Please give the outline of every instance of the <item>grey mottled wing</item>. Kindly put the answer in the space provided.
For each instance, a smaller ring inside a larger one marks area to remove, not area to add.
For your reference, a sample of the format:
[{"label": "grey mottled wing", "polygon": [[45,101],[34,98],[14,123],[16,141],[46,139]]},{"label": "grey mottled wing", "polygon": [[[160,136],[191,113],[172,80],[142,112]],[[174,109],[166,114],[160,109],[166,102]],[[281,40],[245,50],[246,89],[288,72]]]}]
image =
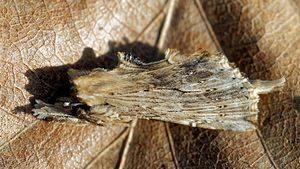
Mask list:
[{"label": "grey mottled wing", "polygon": [[177,50],[167,50],[165,60],[151,63],[144,63],[134,58],[123,53],[119,53],[120,62],[118,67],[110,71],[100,69],[84,72],[76,70],[70,70],[69,75],[77,92],[76,96],[82,103],[78,104],[85,104],[90,108],[86,109],[78,108],[75,115],[69,111],[74,109],[73,104],[64,108],[59,104],[51,105],[40,102],[38,108],[34,110],[36,117],[43,119],[50,117],[60,120],[67,119],[77,122],[76,117],[81,122],[86,121],[102,125],[108,125],[118,123],[126,123],[136,118],[161,120],[181,124],[212,129],[235,130],[243,131],[256,128],[258,112],[259,93],[267,93],[280,88],[284,85],[285,80],[284,78],[274,81],[262,81],[258,80],[250,83],[248,79],[242,76],[239,70],[234,65],[230,64],[225,56],[221,54],[212,55],[204,50],[199,50],[191,55],[181,55]]},{"label": "grey mottled wing", "polygon": [[250,83],[248,79],[243,77],[237,68],[230,64],[225,56],[221,54],[211,55],[203,50],[199,50],[192,55],[188,56],[181,55],[175,51],[169,51],[166,61],[155,64],[138,66],[127,62],[122,62],[118,68],[108,72],[100,72],[86,76],[82,76],[73,80],[79,94],[76,96],[93,108],[89,117],[97,117],[94,119],[102,119],[97,123],[103,123],[102,115],[106,113],[107,116],[117,121],[128,121],[134,118],[154,119],[166,121],[198,127],[214,129],[237,130],[244,130],[256,128],[258,110],[257,105],[259,97],[255,91],[255,87]]}]

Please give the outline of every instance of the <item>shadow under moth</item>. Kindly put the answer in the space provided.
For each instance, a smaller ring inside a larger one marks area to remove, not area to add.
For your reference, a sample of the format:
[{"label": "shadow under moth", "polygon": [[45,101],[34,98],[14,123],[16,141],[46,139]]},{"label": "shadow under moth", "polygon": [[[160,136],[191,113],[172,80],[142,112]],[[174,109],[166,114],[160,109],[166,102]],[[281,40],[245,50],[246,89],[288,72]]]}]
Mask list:
[{"label": "shadow under moth", "polygon": [[120,52],[118,53],[119,63],[117,67],[111,70],[99,69],[95,69],[91,71],[83,71],[71,69],[68,72],[69,78],[73,85],[74,98],[58,98],[56,104],[47,104],[40,100],[36,100],[36,107],[33,111],[35,116],[40,119],[49,119],[82,123],[88,122],[100,125],[126,124],[134,119],[153,119],[197,127],[212,129],[230,130],[243,131],[257,128],[259,94],[263,94],[280,89],[284,86],[285,80],[284,78],[272,81],[255,80],[251,81],[242,76],[238,68],[235,68],[234,64],[228,62],[227,58],[223,54],[219,53],[213,55],[202,49],[197,50],[196,52],[190,55],[183,55],[178,51],[174,49],[168,49],[165,54],[165,59],[160,61],[149,63],[145,63],[134,57]]}]

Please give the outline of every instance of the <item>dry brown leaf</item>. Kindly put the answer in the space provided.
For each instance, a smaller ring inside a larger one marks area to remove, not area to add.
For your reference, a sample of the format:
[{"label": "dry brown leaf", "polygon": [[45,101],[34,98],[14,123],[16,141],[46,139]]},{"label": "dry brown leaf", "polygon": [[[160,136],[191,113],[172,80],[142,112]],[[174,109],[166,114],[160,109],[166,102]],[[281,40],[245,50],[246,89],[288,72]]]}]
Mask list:
[{"label": "dry brown leaf", "polygon": [[[128,1],[121,3],[117,1],[83,1],[79,2],[67,1],[54,2],[50,1],[4,2],[0,4],[1,18],[1,46],[4,50],[0,55],[0,104],[0,167],[5,168],[47,168],[83,168],[112,168],[116,167],[133,168],[300,168],[299,134],[300,88],[299,76],[300,34],[300,23],[299,6],[296,1],[250,1],[242,0],[231,2],[201,0],[201,1],[175,1]],[[201,47],[213,52],[222,50],[250,79],[264,79],[273,80],[284,76],[287,80],[287,84],[283,91],[263,96],[260,103],[260,117],[261,125],[257,131],[243,132],[215,131],[151,121],[136,121],[127,129],[117,126],[108,128],[90,125],[84,126],[38,121],[29,114],[20,112],[14,113],[27,103],[26,110],[30,112],[29,98],[33,96],[51,102],[58,95],[65,95],[69,87],[65,72],[69,67],[78,68],[111,67],[116,58],[111,57],[117,50],[132,50],[149,62],[158,51],[155,46],[163,50],[168,47],[177,48],[184,52],[192,52],[197,48]],[[128,42],[122,45],[115,44],[123,41],[124,37]]]}]

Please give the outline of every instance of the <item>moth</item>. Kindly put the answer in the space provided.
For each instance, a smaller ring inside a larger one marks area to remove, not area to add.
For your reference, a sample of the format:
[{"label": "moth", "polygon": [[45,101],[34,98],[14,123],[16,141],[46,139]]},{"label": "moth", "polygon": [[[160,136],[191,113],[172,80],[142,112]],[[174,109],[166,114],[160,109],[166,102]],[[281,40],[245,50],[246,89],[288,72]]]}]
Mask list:
[{"label": "moth", "polygon": [[257,128],[259,94],[265,94],[283,88],[285,82],[284,78],[272,81],[250,80],[244,77],[236,66],[229,62],[225,55],[221,53],[211,54],[201,48],[191,55],[181,54],[177,49],[168,49],[165,54],[165,59],[155,62],[145,63],[133,56],[120,52],[118,53],[119,63],[117,67],[111,70],[101,69],[95,69],[91,71],[83,71],[71,69],[68,72],[69,78],[73,86],[74,98],[59,98],[55,104],[47,104],[40,100],[36,100],[36,106],[33,110],[35,116],[40,119],[51,119],[61,121],[69,121],[81,123],[89,122],[99,125],[127,124],[134,119],[151,119],[204,128],[213,129],[243,131]]}]

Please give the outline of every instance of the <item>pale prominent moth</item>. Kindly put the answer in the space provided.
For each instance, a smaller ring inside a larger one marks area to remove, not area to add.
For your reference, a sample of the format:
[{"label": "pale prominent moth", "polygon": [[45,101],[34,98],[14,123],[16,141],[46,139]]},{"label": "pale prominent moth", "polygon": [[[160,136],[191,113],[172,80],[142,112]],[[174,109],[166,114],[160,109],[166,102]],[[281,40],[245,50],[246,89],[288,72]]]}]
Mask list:
[{"label": "pale prominent moth", "polygon": [[82,71],[71,69],[67,72],[75,90],[74,98],[76,98],[77,102],[70,98],[59,98],[54,105],[44,103],[40,100],[36,100],[36,107],[33,111],[35,116],[40,119],[49,119],[79,122],[89,122],[100,125],[109,125],[119,123],[127,123],[136,118],[145,119],[153,119],[197,127],[213,129],[232,130],[243,131],[257,128],[259,94],[264,94],[282,88],[285,82],[284,78],[272,81],[265,81],[257,80],[251,81],[242,76],[238,68],[235,68],[234,64],[228,62],[227,58],[221,53],[211,55],[206,51],[201,49],[190,55],[182,55],[179,51],[172,49],[168,49],[165,55],[165,59],[157,62],[148,63],[144,63],[132,56],[124,53],[118,53],[119,59],[119,64],[114,70],[97,69],[90,71]]}]

